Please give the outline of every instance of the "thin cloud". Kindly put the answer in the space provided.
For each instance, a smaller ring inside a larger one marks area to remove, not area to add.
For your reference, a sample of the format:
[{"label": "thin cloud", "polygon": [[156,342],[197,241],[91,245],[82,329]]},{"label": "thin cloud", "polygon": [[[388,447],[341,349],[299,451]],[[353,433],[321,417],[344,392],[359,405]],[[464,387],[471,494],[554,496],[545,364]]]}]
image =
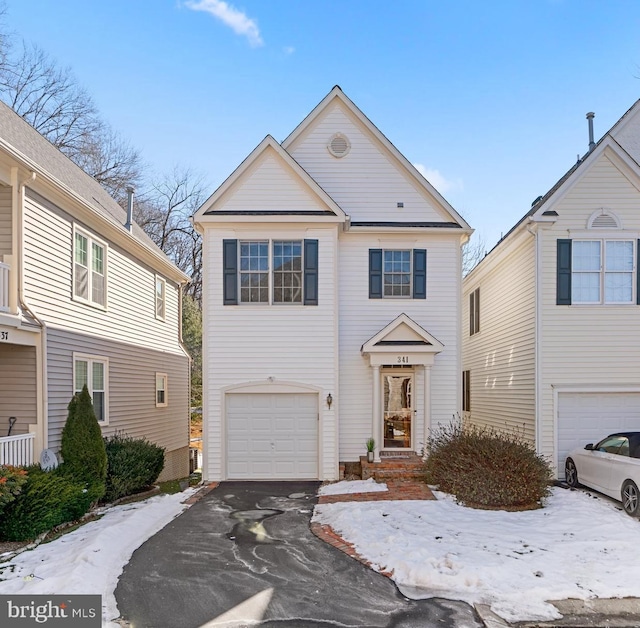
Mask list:
[{"label": "thin cloud", "polygon": [[257,22],[249,17],[243,12],[230,5],[222,0],[187,0],[184,5],[190,9],[196,11],[202,11],[208,13],[232,29],[236,34],[245,36],[252,47],[258,47],[264,45]]},{"label": "thin cloud", "polygon": [[292,46],[287,46],[283,48],[283,52],[287,55],[290,55],[294,53],[295,52],[295,48]]},{"label": "thin cloud", "polygon": [[453,190],[462,190],[464,186],[461,179],[455,180],[447,179],[439,170],[428,168],[422,164],[416,163],[414,166],[422,176],[438,190],[442,195]]}]

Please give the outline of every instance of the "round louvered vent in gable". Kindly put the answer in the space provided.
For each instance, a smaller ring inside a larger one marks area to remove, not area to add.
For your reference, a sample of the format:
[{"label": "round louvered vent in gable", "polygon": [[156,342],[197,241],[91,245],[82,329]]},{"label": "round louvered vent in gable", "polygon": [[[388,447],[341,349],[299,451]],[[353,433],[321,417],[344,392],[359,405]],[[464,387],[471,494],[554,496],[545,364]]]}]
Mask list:
[{"label": "round louvered vent in gable", "polygon": [[617,217],[610,212],[604,209],[600,209],[591,216],[588,222],[588,227],[591,229],[617,229],[621,226]]},{"label": "round louvered vent in gable", "polygon": [[334,157],[339,158],[344,157],[350,151],[351,145],[347,137],[341,133],[336,133],[331,137],[327,146],[328,150]]}]

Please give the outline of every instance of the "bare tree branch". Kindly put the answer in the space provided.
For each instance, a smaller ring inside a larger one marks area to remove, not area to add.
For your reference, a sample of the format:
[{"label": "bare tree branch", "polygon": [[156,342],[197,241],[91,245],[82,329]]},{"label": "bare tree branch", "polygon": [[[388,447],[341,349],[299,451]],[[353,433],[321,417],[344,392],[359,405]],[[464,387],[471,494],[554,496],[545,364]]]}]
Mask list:
[{"label": "bare tree branch", "polygon": [[480,236],[476,237],[474,233],[468,242],[463,246],[462,253],[462,269],[463,277],[470,273],[475,267],[485,256],[487,252],[484,240]]}]

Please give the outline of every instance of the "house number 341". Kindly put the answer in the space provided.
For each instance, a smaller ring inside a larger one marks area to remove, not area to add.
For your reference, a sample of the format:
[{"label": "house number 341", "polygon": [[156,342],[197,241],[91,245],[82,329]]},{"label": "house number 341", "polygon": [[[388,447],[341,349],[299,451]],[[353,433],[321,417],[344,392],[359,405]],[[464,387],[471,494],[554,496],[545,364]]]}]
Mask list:
[{"label": "house number 341", "polygon": [[409,356],[404,355],[402,356],[397,356],[397,363],[400,364],[408,364],[409,362]]}]

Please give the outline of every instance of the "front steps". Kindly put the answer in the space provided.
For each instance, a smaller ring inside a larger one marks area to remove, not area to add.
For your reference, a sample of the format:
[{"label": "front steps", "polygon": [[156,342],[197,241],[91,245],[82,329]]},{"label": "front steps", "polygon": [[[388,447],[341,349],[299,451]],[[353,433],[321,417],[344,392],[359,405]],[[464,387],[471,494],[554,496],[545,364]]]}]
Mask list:
[{"label": "front steps", "polygon": [[381,462],[368,463],[366,456],[360,456],[360,464],[362,471],[361,475],[363,480],[371,478],[378,482],[410,480],[424,480],[423,459],[414,452],[395,456],[393,455],[385,455],[383,451],[381,455]]}]

